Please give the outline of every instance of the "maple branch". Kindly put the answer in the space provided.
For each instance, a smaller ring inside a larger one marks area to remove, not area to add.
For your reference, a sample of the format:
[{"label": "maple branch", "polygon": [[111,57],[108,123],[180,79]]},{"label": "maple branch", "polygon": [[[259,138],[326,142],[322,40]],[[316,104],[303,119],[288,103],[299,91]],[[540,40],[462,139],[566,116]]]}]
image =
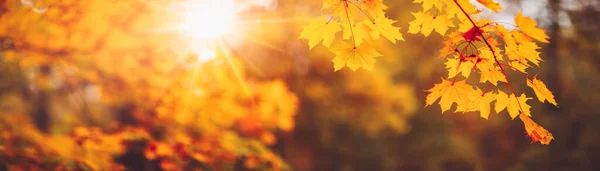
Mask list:
[{"label": "maple branch", "polygon": [[493,56],[495,61],[498,65],[500,67],[501,71],[505,77],[509,86],[516,99],[518,105],[521,111],[521,113],[524,113],[524,111],[520,102],[518,98],[516,98],[517,96],[516,92],[513,87],[509,80],[504,68],[502,66],[498,60],[494,49],[487,40],[477,25],[469,15],[458,2],[458,0],[454,0],[454,3],[459,7],[462,12],[468,19],[475,28],[476,26],[475,32],[480,35],[480,36],[483,40],[483,41],[492,53]]}]

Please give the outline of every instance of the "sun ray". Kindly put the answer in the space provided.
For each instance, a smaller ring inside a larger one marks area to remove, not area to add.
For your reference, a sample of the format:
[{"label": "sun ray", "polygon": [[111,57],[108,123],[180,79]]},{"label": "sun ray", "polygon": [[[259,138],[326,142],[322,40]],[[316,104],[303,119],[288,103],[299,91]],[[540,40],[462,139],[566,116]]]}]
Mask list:
[{"label": "sun ray", "polygon": [[246,39],[244,40],[247,40],[257,44],[273,50],[275,50],[279,52],[284,52],[286,51],[272,44],[267,43],[269,42],[261,41],[260,39],[256,39],[252,37],[248,36],[244,38]]},{"label": "sun ray", "polygon": [[244,92],[247,96],[251,96],[252,94],[249,88],[243,78],[239,70],[239,68],[237,68],[233,62],[231,51],[228,49],[223,48],[228,46],[224,45],[222,44],[224,43],[219,43],[221,44],[220,49],[224,55],[225,58],[230,67],[234,73],[235,76]]},{"label": "sun ray", "polygon": [[222,43],[224,47],[228,49],[235,55],[242,58],[250,68],[251,69],[257,74],[261,77],[264,77],[264,73],[253,63],[251,62],[249,57],[245,56],[236,49],[229,44],[228,44],[226,40],[223,40]]}]

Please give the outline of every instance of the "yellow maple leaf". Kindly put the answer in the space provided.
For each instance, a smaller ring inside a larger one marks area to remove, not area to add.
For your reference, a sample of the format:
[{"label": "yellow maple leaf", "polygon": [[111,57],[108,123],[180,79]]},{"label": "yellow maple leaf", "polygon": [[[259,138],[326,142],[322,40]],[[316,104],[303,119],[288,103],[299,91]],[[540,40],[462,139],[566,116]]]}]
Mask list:
[{"label": "yellow maple leaf", "polygon": [[355,71],[362,66],[363,69],[371,71],[373,68],[375,61],[375,57],[382,56],[375,49],[369,46],[365,45],[358,46],[354,46],[354,44],[348,43],[341,43],[332,49],[336,56],[332,61],[334,62],[334,68],[336,72],[341,69],[345,66],[349,67],[351,70]]},{"label": "yellow maple leaf", "polygon": [[426,106],[432,105],[436,100],[442,98],[439,102],[441,107],[442,113],[450,109],[452,104],[456,103],[459,107],[456,108],[467,108],[469,101],[468,95],[474,91],[473,86],[466,84],[465,80],[461,81],[453,82],[443,79],[441,84],[435,84],[433,88],[425,91],[430,93],[426,97]]},{"label": "yellow maple leaf", "polygon": [[499,91],[497,97],[495,105],[495,109],[496,113],[499,113],[505,109],[508,104],[508,100],[509,98],[508,94],[504,93],[503,91]]},{"label": "yellow maple leaf", "polygon": [[539,125],[532,120],[531,119],[531,118],[525,115],[521,114],[519,118],[523,121],[525,127],[526,133],[532,140],[532,143],[537,142],[539,141],[541,144],[548,145],[554,138],[552,134],[544,128]]},{"label": "yellow maple leaf", "polygon": [[536,78],[537,76],[538,75],[534,76],[532,80],[528,79],[527,80],[527,85],[533,89],[535,94],[539,101],[543,103],[544,102],[547,100],[550,103],[556,106],[558,106],[557,102],[555,101],[553,93],[550,91],[542,81]]},{"label": "yellow maple leaf", "polygon": [[[488,81],[494,85],[497,85],[498,81],[507,82],[506,77],[498,66],[495,65],[495,60],[494,62],[493,57],[490,50],[486,48],[480,48],[481,53],[478,55],[483,58],[482,59],[479,63],[478,61],[477,68],[481,71],[480,82],[483,83],[487,81]],[[499,61],[502,58],[498,57]],[[482,51],[481,52],[482,49],[486,49]]]},{"label": "yellow maple leaf", "polygon": [[449,28],[447,27],[454,27],[454,25],[451,19],[446,15],[439,15],[434,17],[432,23],[431,23],[436,32],[443,36],[444,36],[446,32]]},{"label": "yellow maple leaf", "polygon": [[519,31],[514,30],[510,32],[503,27],[499,26],[495,28],[497,28],[498,32],[503,38],[505,42],[505,52],[507,56],[510,60],[515,60],[524,65],[525,65],[525,68],[529,67],[528,62],[534,63],[537,67],[539,64],[542,60],[540,56],[540,52],[538,52],[539,47],[533,42],[523,39],[522,33],[518,32]]},{"label": "yellow maple leaf", "polygon": [[365,23],[371,30],[371,37],[375,40],[379,39],[380,36],[382,36],[389,40],[390,42],[394,43],[398,40],[404,40],[401,33],[399,31],[399,27],[392,26],[396,21],[390,19],[385,17],[377,17],[379,18],[374,18],[374,22],[365,22]]},{"label": "yellow maple leaf", "polygon": [[529,116],[531,115],[530,110],[531,106],[525,103],[528,99],[532,99],[526,97],[525,94],[521,94],[518,98],[513,94],[510,95],[510,96],[505,93],[501,91],[498,94],[495,105],[495,110],[498,114],[506,108],[508,112],[512,119],[516,118],[519,114],[523,113]]},{"label": "yellow maple leaf", "polygon": [[360,5],[362,9],[364,9],[372,18],[383,17],[384,15],[384,10],[388,8],[383,2],[383,0],[363,0],[361,5]]},{"label": "yellow maple leaf", "polygon": [[[492,43],[491,42],[487,42],[490,43],[490,46],[494,47],[494,54],[492,54],[491,50],[486,46],[485,46],[478,48],[479,53],[477,56],[487,61],[484,61],[492,65],[495,64],[494,56],[496,56],[496,59],[498,59],[498,61],[503,61],[501,50],[492,45]],[[495,41],[495,40],[488,38],[485,39],[487,40],[491,40]],[[493,42],[496,43],[498,42]]]},{"label": "yellow maple leaf", "polygon": [[460,57],[458,56],[454,56],[454,58],[449,58],[447,62],[445,64],[449,72],[448,74],[448,78],[452,78],[456,76],[458,73],[462,73],[462,76],[465,76],[463,77],[468,78],[470,74],[474,67],[474,63],[468,60],[466,61],[460,62]]},{"label": "yellow maple leaf", "polygon": [[426,12],[420,11],[416,13],[411,13],[415,18],[413,21],[409,22],[409,26],[408,33],[417,34],[421,32],[421,28],[424,22],[430,22],[430,21],[432,18],[430,14]]},{"label": "yellow maple leaf", "polygon": [[320,18],[311,19],[308,25],[304,26],[302,32],[298,38],[303,38],[308,39],[310,49],[317,45],[318,43],[322,41],[324,46],[328,48],[330,47],[334,39],[337,32],[341,31],[341,26],[338,22],[334,21],[329,21],[324,17],[318,17]]},{"label": "yellow maple leaf", "polygon": [[526,65],[522,63],[521,63],[518,61],[514,61],[510,63],[511,68],[515,69],[521,72],[526,73],[526,71],[525,71],[528,67],[528,65]]},{"label": "yellow maple leaf", "polygon": [[332,4],[329,9],[325,8],[324,9],[330,10],[330,15],[334,18],[339,19],[340,23],[345,24],[349,24],[353,23],[354,20],[358,11],[362,10],[359,6],[351,1],[341,0],[330,0],[334,2],[330,3]]},{"label": "yellow maple leaf", "polygon": [[489,9],[495,12],[497,12],[503,10],[503,8],[498,3],[493,1],[494,0],[476,0],[480,3]]},{"label": "yellow maple leaf", "polygon": [[[476,14],[480,11],[472,4],[471,4],[469,0],[442,0],[446,2],[447,6],[443,7],[443,8],[450,19],[451,18],[457,17],[460,21],[465,21],[467,16],[465,16],[462,12],[463,9],[467,14]],[[462,10],[455,4],[458,3],[462,8]],[[443,9],[440,7],[438,7],[438,9]]]},{"label": "yellow maple leaf", "polygon": [[498,81],[507,82],[505,75],[503,74],[499,68],[500,67],[489,67],[488,69],[482,70],[481,71],[480,82],[483,83],[487,81],[488,81],[494,85],[497,85]]},{"label": "yellow maple leaf", "polygon": [[455,27],[451,20],[447,15],[443,15],[433,16],[426,12],[421,11],[417,13],[411,13],[415,16],[415,20],[409,22],[409,28],[408,33],[416,34],[421,32],[425,36],[429,36],[434,29],[438,33],[443,36],[450,27]]},{"label": "yellow maple leaf", "polygon": [[361,21],[361,22],[344,27],[342,37],[344,40],[353,39],[356,46],[357,45],[358,46],[362,44],[364,40],[368,40],[371,39],[370,35],[371,29],[364,24],[370,22],[367,20],[365,21]]},{"label": "yellow maple leaf", "polygon": [[476,88],[476,90],[472,92],[468,95],[469,102],[466,107],[467,108],[463,108],[459,105],[456,111],[459,112],[465,112],[478,111],[480,112],[480,116],[485,119],[488,119],[491,110],[490,107],[492,101],[496,100],[496,94],[491,93],[487,92],[484,94],[481,89]]},{"label": "yellow maple leaf", "polygon": [[541,42],[548,43],[548,40],[549,36],[545,34],[543,30],[536,27],[536,22],[532,19],[528,17],[523,16],[521,12],[520,12],[516,15],[514,20],[518,28],[520,28],[522,32],[531,37]]},{"label": "yellow maple leaf", "polygon": [[520,62],[522,64],[526,64],[526,66],[529,61],[537,66],[539,66],[539,64],[542,60],[540,56],[540,52],[537,51],[540,47],[535,44],[536,43],[530,42],[523,42],[517,45],[507,43],[505,47],[507,56],[511,60],[516,60]]}]

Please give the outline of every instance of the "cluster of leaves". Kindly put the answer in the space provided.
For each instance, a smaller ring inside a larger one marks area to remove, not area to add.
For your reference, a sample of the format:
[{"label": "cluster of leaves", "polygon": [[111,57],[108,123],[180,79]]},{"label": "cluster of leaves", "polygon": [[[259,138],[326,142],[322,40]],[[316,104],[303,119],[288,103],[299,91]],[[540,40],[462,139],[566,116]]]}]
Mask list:
[{"label": "cluster of leaves", "polygon": [[[553,138],[552,134],[531,120],[530,106],[525,102],[530,99],[524,93],[518,96],[506,73],[511,70],[520,73],[525,77],[528,86],[532,88],[540,102],[547,101],[557,107],[557,104],[552,93],[548,90],[544,83],[534,76],[530,79],[525,70],[533,65],[539,66],[541,60],[539,51],[540,47],[534,41],[548,43],[548,37],[543,30],[537,28],[535,21],[518,13],[515,17],[516,28],[510,31],[501,24],[482,19],[476,19],[481,11],[467,0],[442,0],[438,1],[416,0],[415,3],[422,3],[423,11],[413,13],[415,20],[411,22],[408,32],[414,34],[420,33],[427,37],[434,30],[448,39],[444,41],[444,47],[440,52],[440,58],[447,58],[445,65],[449,72],[447,79],[442,79],[442,83],[436,85],[427,91],[426,106],[432,105],[440,98],[439,104],[443,112],[447,111],[456,103],[456,112],[467,112],[478,111],[481,117],[488,119],[491,109],[490,104],[495,100],[494,109],[497,114],[506,109],[513,120],[518,116],[524,123],[527,135],[531,137],[532,141],[548,145]],[[490,10],[497,12],[503,9],[499,4],[490,0],[480,0],[479,2]],[[488,88],[482,89],[467,83],[467,78],[479,75],[478,82]],[[500,87],[498,83],[504,83],[506,90]],[[455,28],[452,32],[445,34],[450,28]],[[463,79],[459,79],[462,75]]]},{"label": "cluster of leaves", "polygon": [[9,114],[3,113],[0,119],[2,136],[0,139],[0,151],[2,165],[7,169],[12,170],[89,170],[93,169],[124,170],[123,166],[114,162],[113,157],[124,151],[126,147],[121,144],[125,142],[144,138],[148,136],[142,129],[136,128],[127,128],[115,133],[104,133],[98,128],[78,127],[74,128],[70,134],[56,135],[45,134],[39,131],[30,121],[28,117],[22,114]]},{"label": "cluster of leaves", "polygon": [[[311,49],[321,42],[326,48],[330,48],[336,55],[333,61],[335,71],[339,70],[346,66],[354,71],[360,68],[368,70],[372,70],[376,61],[375,57],[383,56],[377,50],[368,44],[371,40],[376,40],[383,37],[393,43],[399,40],[404,40],[401,33],[399,32],[399,28],[392,25],[396,22],[386,17],[384,11],[387,7],[382,0],[364,0],[360,1],[352,0],[324,0],[322,7],[322,11],[330,17],[320,17],[310,20],[310,23],[304,27],[299,37],[307,40]],[[342,33],[341,42],[333,44],[340,30]]]},{"label": "cluster of leaves", "polygon": [[[548,145],[553,138],[552,134],[531,120],[530,107],[526,102],[529,98],[525,94],[517,95],[506,73],[511,70],[520,73],[525,77],[528,86],[532,88],[540,102],[546,101],[557,106],[552,93],[543,82],[534,76],[531,79],[525,71],[533,65],[538,66],[542,60],[538,51],[540,48],[534,40],[544,43],[548,43],[548,37],[543,30],[537,28],[535,21],[518,13],[515,17],[516,28],[510,31],[504,25],[483,19],[477,19],[480,12],[469,0],[415,0],[414,3],[422,3],[422,11],[413,14],[415,19],[409,23],[408,33],[421,34],[428,37],[433,31],[447,38],[444,42],[444,48],[440,50],[440,57],[447,60],[445,64],[449,72],[447,78],[427,91],[426,106],[431,105],[440,99],[439,103],[443,112],[451,109],[454,103],[457,106],[455,112],[479,112],[481,117],[487,119],[491,111],[491,103],[495,101],[494,110],[498,113],[507,110],[512,119],[519,117],[524,123],[527,135],[531,137],[533,141]],[[367,70],[371,70],[375,61],[373,57],[382,56],[377,52],[364,44],[383,36],[394,43],[398,40],[403,40],[398,28],[391,25],[395,21],[385,18],[384,11],[387,7],[379,0],[324,0],[323,9],[330,17],[323,17],[311,20],[310,24],[305,26],[299,38],[307,38],[311,49],[322,40],[325,47],[330,48],[338,32],[342,31],[342,40],[352,39],[351,43],[343,42],[333,45],[332,50],[337,56],[333,59],[335,71],[347,66],[353,70],[362,67]],[[503,10],[502,6],[492,0],[478,0],[483,6],[495,12]],[[484,84],[485,90],[468,83],[466,79],[479,74],[479,83]],[[500,86],[499,82],[506,85],[506,91]]]},{"label": "cluster of leaves", "polygon": [[[234,57],[226,58],[223,52],[217,52],[217,58],[209,62],[198,61],[197,56],[202,54],[195,54],[186,49],[187,39],[178,32],[157,31],[174,24],[172,20],[175,16],[165,11],[164,6],[179,2],[169,0],[148,2],[144,1],[97,0],[88,1],[59,0],[8,0],[0,2],[0,37],[11,46],[0,50],[1,62],[20,66],[36,94],[47,94],[66,97],[79,96],[98,96],[97,101],[108,106],[111,112],[116,114],[114,121],[101,129],[93,127],[95,122],[87,123],[80,121],[64,122],[56,121],[58,117],[45,122],[59,122],[48,129],[48,133],[38,131],[33,125],[18,129],[36,132],[33,140],[16,141],[17,137],[31,137],[17,133],[8,133],[9,129],[0,130],[7,139],[0,143],[0,154],[29,154],[11,152],[15,146],[53,149],[55,155],[31,155],[34,165],[50,170],[62,165],[58,164],[45,165],[47,161],[56,159],[60,163],[80,163],[94,170],[112,170],[113,166],[118,165],[116,158],[121,155],[140,154],[149,162],[158,162],[165,169],[185,170],[200,167],[221,168],[234,167],[240,162],[249,168],[266,168],[282,170],[288,167],[267,147],[277,142],[276,133],[291,131],[294,127],[294,117],[298,105],[296,96],[288,90],[286,84],[280,80],[256,80],[246,77],[242,63]],[[87,104],[96,103],[94,98],[83,98],[83,104],[75,105],[76,111],[57,111],[68,115],[89,115],[93,112]],[[130,141],[127,133],[130,127],[143,135],[137,143]],[[94,86],[97,91],[82,93],[78,91]],[[21,167],[1,160],[2,166]],[[43,141],[49,137],[60,137],[55,141]],[[24,123],[8,122],[14,127]],[[87,137],[82,145],[80,136]],[[45,101],[51,105],[57,101]],[[105,154],[94,150],[106,150]],[[122,164],[128,166],[127,158]],[[5,113],[11,117],[17,114]],[[16,142],[11,145],[4,142]]]}]

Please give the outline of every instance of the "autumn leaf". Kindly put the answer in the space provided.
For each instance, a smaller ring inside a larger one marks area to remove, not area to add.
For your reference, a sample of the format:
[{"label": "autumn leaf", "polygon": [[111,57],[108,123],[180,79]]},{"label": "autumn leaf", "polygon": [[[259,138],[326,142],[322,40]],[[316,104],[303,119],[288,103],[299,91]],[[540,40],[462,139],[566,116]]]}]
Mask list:
[{"label": "autumn leaf", "polygon": [[[411,13],[415,18],[413,21],[409,22],[409,28],[407,32],[410,33],[415,34],[422,33],[422,32],[421,29],[424,22],[431,22],[429,21],[433,18],[428,13],[421,11],[416,13]],[[427,36],[430,34],[425,35],[425,33],[423,33],[426,37]]]},{"label": "autumn leaf", "polygon": [[476,0],[480,3],[489,9],[495,12],[497,12],[503,10],[503,8],[498,3],[493,1],[494,0]]},{"label": "autumn leaf", "polygon": [[463,34],[463,38],[464,38],[468,41],[481,41],[481,39],[479,38],[483,32],[479,27],[472,27],[471,29]]},{"label": "autumn leaf", "polygon": [[495,106],[495,110],[498,114],[506,108],[508,112],[512,119],[516,118],[519,114],[523,113],[529,116],[531,115],[530,110],[531,106],[529,106],[526,102],[527,100],[532,98],[528,98],[523,94],[517,98],[514,94],[508,95],[505,93],[500,91],[496,100]]},{"label": "autumn leaf", "polygon": [[364,40],[368,40],[372,37],[370,37],[371,29],[364,23],[368,23],[368,21],[362,21],[356,24],[353,24],[350,26],[345,27],[343,30],[342,38],[345,40],[353,39],[354,42],[357,46],[362,44]]},{"label": "autumn leaf", "polygon": [[474,68],[474,63],[469,60],[466,60],[461,62],[461,57],[457,56],[453,57],[455,58],[449,58],[447,62],[445,64],[449,72],[448,74],[448,78],[454,78],[457,74],[462,73],[463,77],[468,78]]},{"label": "autumn leaf", "polygon": [[527,64],[529,61],[537,66],[539,66],[539,64],[542,60],[540,56],[540,52],[537,51],[540,47],[535,44],[536,43],[530,42],[523,42],[517,45],[518,44],[512,44],[508,42],[507,43],[505,47],[507,56],[511,60],[515,60],[521,63],[522,64]]},{"label": "autumn leaf", "polygon": [[499,113],[505,109],[508,104],[509,100],[509,98],[508,94],[504,93],[503,91],[499,91],[497,97],[495,105],[495,112],[498,113]]},{"label": "autumn leaf", "polygon": [[360,6],[361,6],[362,9],[365,9],[370,16],[370,17],[375,18],[386,16],[384,14],[384,10],[388,8],[383,2],[383,0],[363,0]]},{"label": "autumn leaf", "polygon": [[426,106],[432,105],[436,100],[442,98],[439,102],[443,113],[451,108],[452,104],[456,103],[459,107],[457,108],[465,108],[469,102],[468,95],[474,91],[473,86],[466,84],[465,80],[461,81],[453,82],[443,79],[441,84],[435,84],[433,88],[425,91],[430,93],[426,97]]},{"label": "autumn leaf", "polygon": [[547,145],[554,139],[553,135],[548,131],[547,130],[536,123],[528,116],[522,114],[518,117],[523,121],[524,124],[527,136],[528,136],[532,139],[532,143],[539,142],[542,144]]},{"label": "autumn leaf", "polygon": [[374,19],[374,22],[365,22],[365,26],[366,25],[372,30],[370,34],[373,39],[376,40],[381,36],[385,37],[388,40],[393,43],[396,43],[397,40],[404,40],[401,33],[399,31],[399,27],[392,26],[396,21],[390,19],[385,17],[379,17]]},{"label": "autumn leaf", "polygon": [[534,90],[534,92],[539,101],[543,103],[544,102],[547,100],[550,103],[556,106],[558,106],[557,102],[555,101],[553,93],[551,92],[541,80],[537,79],[537,75],[535,76],[534,76],[532,80],[528,79],[527,80],[527,85]]},{"label": "autumn leaf", "polygon": [[375,49],[366,45],[354,46],[354,44],[348,43],[343,43],[338,45],[332,49],[336,56],[332,61],[334,62],[334,68],[336,72],[341,69],[345,66],[349,67],[351,70],[356,71],[357,69],[362,67],[363,69],[371,71],[373,68],[375,62],[376,62],[374,58],[381,56]]},{"label": "autumn leaf", "polygon": [[480,116],[485,119],[488,119],[491,109],[491,102],[495,100],[496,100],[496,94],[485,92],[487,93],[483,93],[481,89],[477,88],[476,89],[476,90],[472,92],[468,95],[469,103],[465,106],[458,106],[456,112],[465,112],[478,111],[480,112]]},{"label": "autumn leaf", "polygon": [[[469,0],[443,0],[446,2],[447,6],[443,7],[438,7],[438,9],[443,9],[447,12],[446,13],[450,18],[454,18],[455,17],[462,21],[468,17],[464,15],[462,11],[464,10],[467,14],[472,15],[474,15],[480,12]],[[462,9],[457,6],[456,3],[460,5]]]},{"label": "autumn leaf", "polygon": [[[492,52],[489,49],[485,48],[481,48],[479,49],[480,53],[478,57],[480,57],[480,62],[478,62],[477,67],[480,71],[481,72],[480,81],[481,83],[485,83],[487,81],[496,86],[497,86],[498,82],[499,81],[507,83],[506,77],[500,68],[500,67],[495,65],[495,61],[493,58]],[[500,54],[496,53],[497,59],[501,60]]]},{"label": "autumn leaf", "polygon": [[510,64],[511,68],[516,69],[518,71],[523,73],[527,73],[526,70],[529,66],[522,63],[518,61],[512,61]]},{"label": "autumn leaf", "polygon": [[341,31],[341,25],[336,21],[329,21],[324,17],[319,17],[321,18],[316,18],[309,21],[309,25],[303,27],[303,30],[298,38],[303,38],[308,39],[310,49],[317,45],[318,43],[322,41],[324,46],[328,48],[330,47],[334,39],[337,32]]},{"label": "autumn leaf", "polygon": [[[509,99],[509,103],[507,107],[507,110],[512,119],[513,119],[518,115],[522,113],[527,114],[525,115],[529,116],[532,114],[530,112],[531,106],[530,106],[525,102],[529,99],[532,99],[526,97],[525,94],[520,94],[522,95],[517,98],[514,94],[512,95],[511,95]],[[522,112],[521,110],[522,108]]]},{"label": "autumn leaf", "polygon": [[408,33],[416,34],[421,32],[425,36],[429,36],[434,29],[438,33],[443,36],[450,27],[455,27],[454,25],[447,15],[443,15],[433,16],[426,12],[420,12],[416,13],[412,13],[415,19],[409,23],[409,28]]},{"label": "autumn leaf", "polygon": [[449,27],[455,27],[451,19],[446,15],[438,15],[433,18],[432,25],[434,30],[441,35],[444,36]]},{"label": "autumn leaf", "polygon": [[483,82],[489,81],[491,84],[496,85],[498,84],[498,81],[504,82],[508,82],[507,81],[505,76],[498,67],[492,66],[494,67],[490,67],[484,70],[481,70],[480,82],[485,83]]},{"label": "autumn leaf", "polygon": [[496,26],[498,32],[504,40],[505,44],[505,52],[507,57],[511,60],[517,61],[521,64],[525,65],[525,68],[529,67],[528,62],[534,63],[537,67],[542,60],[538,51],[541,48],[533,42],[524,39],[521,33],[515,30],[514,29],[511,33],[502,26]]},{"label": "autumn leaf", "polygon": [[544,43],[548,43],[548,40],[549,36],[545,34],[543,30],[536,27],[536,22],[532,19],[528,17],[523,16],[521,12],[517,13],[514,20],[518,28],[520,28],[522,32],[531,37],[539,41]]}]

